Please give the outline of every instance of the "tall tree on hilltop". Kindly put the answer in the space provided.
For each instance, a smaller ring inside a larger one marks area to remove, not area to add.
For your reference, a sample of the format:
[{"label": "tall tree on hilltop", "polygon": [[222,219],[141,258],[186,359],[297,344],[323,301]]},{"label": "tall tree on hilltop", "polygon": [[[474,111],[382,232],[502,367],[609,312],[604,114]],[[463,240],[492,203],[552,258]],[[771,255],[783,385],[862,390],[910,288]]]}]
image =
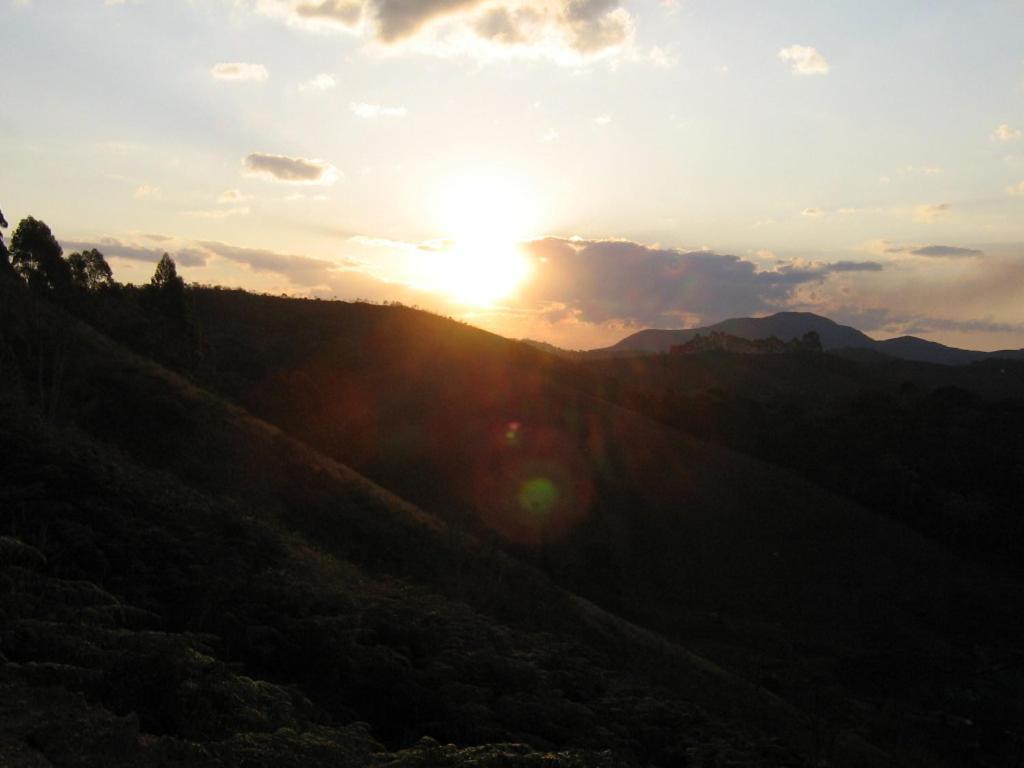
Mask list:
[{"label": "tall tree on hilltop", "polygon": [[110,287],[114,285],[112,272],[102,253],[96,249],[91,249],[83,252],[72,253],[67,259],[70,269],[72,282],[77,287],[89,291],[95,291]]},{"label": "tall tree on hilltop", "polygon": [[168,253],[164,253],[159,262],[149,284],[143,289],[155,308],[170,319],[175,320],[186,321],[188,316],[188,310],[186,301],[184,280],[178,275],[175,262]]},{"label": "tall tree on hilltop", "polygon": [[31,288],[38,291],[61,291],[71,286],[71,270],[68,264],[62,257],[63,251],[50,229],[44,222],[29,216],[21,221],[13,234],[10,247],[11,261],[15,269],[28,283]]}]

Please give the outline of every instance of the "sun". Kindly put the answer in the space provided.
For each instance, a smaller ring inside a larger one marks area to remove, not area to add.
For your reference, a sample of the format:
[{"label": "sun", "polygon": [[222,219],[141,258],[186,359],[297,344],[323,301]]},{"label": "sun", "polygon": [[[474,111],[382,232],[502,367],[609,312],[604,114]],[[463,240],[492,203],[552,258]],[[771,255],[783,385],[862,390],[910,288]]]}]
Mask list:
[{"label": "sun", "polygon": [[530,274],[530,263],[519,244],[535,234],[536,214],[528,186],[513,174],[477,172],[448,180],[440,186],[435,196],[436,214],[444,239],[424,262],[423,286],[462,304],[485,307],[513,295]]}]

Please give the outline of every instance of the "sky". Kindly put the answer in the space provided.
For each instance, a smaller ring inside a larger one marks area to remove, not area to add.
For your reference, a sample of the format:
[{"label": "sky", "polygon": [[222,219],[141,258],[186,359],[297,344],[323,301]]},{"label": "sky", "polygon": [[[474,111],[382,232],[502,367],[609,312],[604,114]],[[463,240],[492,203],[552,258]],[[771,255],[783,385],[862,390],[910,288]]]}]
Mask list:
[{"label": "sky", "polygon": [[909,334],[977,350],[1024,346],[1024,0],[904,0],[900,2],[644,0],[0,0],[0,206],[11,225],[30,214],[47,222],[68,251],[98,246],[123,282],[146,282],[162,252],[170,252],[187,280],[270,293],[410,303],[516,338],[534,338],[569,348],[602,347],[644,327],[688,327],[783,310],[816,311],[881,338]]}]

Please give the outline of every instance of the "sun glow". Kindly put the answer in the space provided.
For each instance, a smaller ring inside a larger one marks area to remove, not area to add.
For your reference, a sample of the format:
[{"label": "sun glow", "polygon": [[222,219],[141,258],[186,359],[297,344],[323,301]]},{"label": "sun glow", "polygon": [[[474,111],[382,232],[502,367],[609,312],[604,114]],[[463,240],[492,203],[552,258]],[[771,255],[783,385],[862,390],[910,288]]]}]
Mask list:
[{"label": "sun glow", "polygon": [[476,306],[489,306],[512,295],[530,275],[530,265],[519,244],[535,234],[535,212],[525,184],[512,176],[473,175],[455,179],[442,186],[435,198],[438,218],[446,237],[424,260],[422,287],[445,295],[458,302]]}]

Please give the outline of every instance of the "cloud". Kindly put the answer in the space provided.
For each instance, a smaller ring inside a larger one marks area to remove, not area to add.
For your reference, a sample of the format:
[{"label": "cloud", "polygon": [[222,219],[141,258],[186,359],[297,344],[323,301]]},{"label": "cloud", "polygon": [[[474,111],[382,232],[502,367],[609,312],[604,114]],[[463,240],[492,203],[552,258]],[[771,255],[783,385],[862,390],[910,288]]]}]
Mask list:
[{"label": "cloud", "polygon": [[[157,263],[166,251],[175,259],[179,265],[192,267],[203,266],[206,262],[206,255],[200,251],[192,248],[183,248],[171,251],[164,248],[153,248],[123,241],[117,238],[109,237],[102,237],[95,241],[78,241],[62,240],[61,244],[66,252],[89,250],[95,248],[109,258],[115,258],[148,263]],[[153,236],[147,236],[154,240]]]},{"label": "cloud", "polygon": [[347,260],[339,262],[298,255],[283,254],[269,250],[240,247],[230,245],[215,241],[203,241],[198,244],[208,252],[227,260],[244,265],[257,272],[269,272],[284,276],[294,284],[305,287],[327,286],[346,267],[354,266],[353,262]]},{"label": "cloud", "polygon": [[376,104],[361,102],[354,102],[350,104],[351,111],[358,117],[366,119],[371,119],[381,117],[401,118],[407,116],[407,110],[403,107],[389,107]]},{"label": "cloud", "polygon": [[789,64],[793,73],[800,75],[820,75],[827,74],[830,68],[826,59],[818,50],[813,47],[797,45],[792,45],[780,50],[777,55],[780,60]]},{"label": "cloud", "polygon": [[322,22],[351,29],[357,26],[361,20],[363,9],[363,3],[359,0],[321,0],[317,2],[310,2],[306,1],[293,4],[293,12],[297,18],[316,22]]},{"label": "cloud", "polygon": [[975,249],[945,245],[902,246],[885,243],[883,252],[889,254],[905,254],[933,258],[971,258],[984,255],[983,251]]},{"label": "cloud", "polygon": [[914,219],[919,222],[932,223],[944,217],[950,213],[952,209],[952,205],[948,203],[941,203],[937,204],[927,204],[917,206],[914,210]]},{"label": "cloud", "polygon": [[1021,129],[1013,128],[1009,125],[1004,123],[998,126],[994,131],[992,135],[993,139],[1002,142],[1010,142],[1021,138],[1024,134]]},{"label": "cloud", "polygon": [[682,318],[705,320],[776,310],[787,305],[798,286],[822,282],[831,274],[880,271],[884,267],[875,261],[826,263],[818,262],[779,262],[764,270],[752,261],[707,251],[686,251],[647,246],[630,241],[547,238],[524,244],[524,252],[532,259],[533,279],[522,288],[521,297],[536,305],[554,307],[553,319],[569,314],[580,321],[596,323],[618,322],[633,325],[677,325]]},{"label": "cloud", "polygon": [[253,196],[242,193],[239,189],[229,189],[221,193],[218,197],[217,202],[223,204],[234,204],[251,200]]},{"label": "cloud", "polygon": [[160,196],[161,192],[160,188],[148,185],[141,185],[134,190],[133,195],[134,199],[154,199]]},{"label": "cloud", "polygon": [[607,125],[611,123],[613,119],[611,115],[604,114],[606,115],[601,115],[594,118],[593,122],[598,125]]},{"label": "cloud", "polygon": [[[414,43],[412,49],[437,55],[470,54],[483,57],[521,55],[578,62],[611,52],[624,50],[633,40],[635,19],[622,5],[622,0],[248,0],[248,5],[261,13],[284,19],[290,24],[316,31],[342,30],[359,34],[369,34],[379,46],[396,47]],[[662,66],[671,61],[671,56],[662,49],[649,57],[651,65]]]},{"label": "cloud", "polygon": [[330,90],[336,87],[336,80],[332,75],[325,73],[321,73],[308,80],[299,84],[299,90],[305,92],[313,91],[320,92]]},{"label": "cloud", "polygon": [[1007,193],[1012,196],[1024,196],[1024,180],[1019,183],[1011,186],[1007,189]]},{"label": "cloud", "polygon": [[313,160],[261,153],[252,153],[244,159],[244,166],[249,174],[271,178],[281,181],[292,183],[316,184],[331,185],[337,179],[337,170],[331,165],[321,160]]},{"label": "cloud", "polygon": [[229,81],[266,81],[269,76],[268,70],[264,65],[244,62],[222,62],[214,65],[209,72],[214,79]]},{"label": "cloud", "polygon": [[824,215],[825,212],[819,208],[806,208],[801,211],[801,215],[805,217],[812,218],[819,218]]}]

